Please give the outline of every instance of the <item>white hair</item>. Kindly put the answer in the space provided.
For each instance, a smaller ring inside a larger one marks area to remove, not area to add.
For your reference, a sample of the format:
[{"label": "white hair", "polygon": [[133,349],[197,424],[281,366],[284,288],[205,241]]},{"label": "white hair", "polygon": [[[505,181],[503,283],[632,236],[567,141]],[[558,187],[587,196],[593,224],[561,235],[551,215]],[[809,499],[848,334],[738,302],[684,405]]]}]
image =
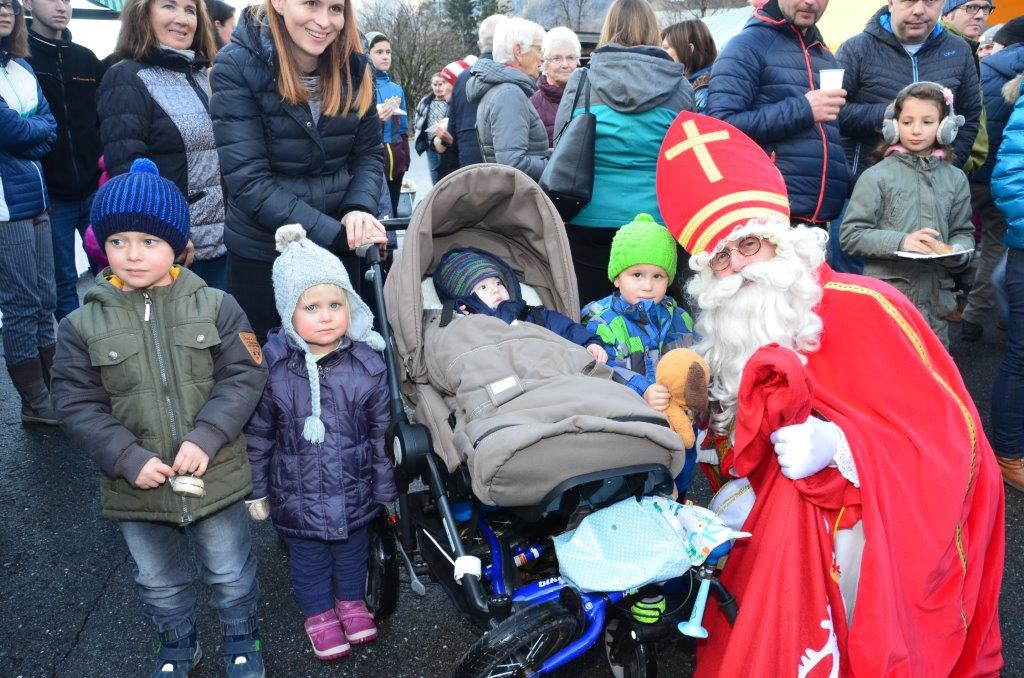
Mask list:
[{"label": "white hair", "polygon": [[542,56],[546,59],[551,51],[557,43],[563,42],[568,44],[577,58],[581,56],[582,48],[580,41],[576,33],[569,28],[564,26],[557,26],[547,31],[542,44]]},{"label": "white hair", "polygon": [[807,363],[804,354],[818,350],[823,325],[814,309],[822,298],[822,289],[817,279],[817,270],[824,261],[824,246],[827,236],[821,229],[803,227],[789,228],[788,224],[758,218],[735,231],[729,237],[730,242],[748,235],[760,235],[776,246],[776,256],[769,260],[750,264],[737,274],[720,278],[710,269],[708,253],[691,258],[691,267],[698,272],[686,288],[700,310],[695,329],[701,340],[694,348],[708,362],[712,375],[709,395],[718,407],[712,414],[711,426],[718,434],[729,434],[736,418],[738,392],[743,370],[748,360],[758,348],[775,342],[796,352],[803,363]]},{"label": "white hair", "polygon": [[482,52],[492,51],[493,45],[496,26],[508,17],[503,14],[495,14],[487,17],[480,24],[478,30],[478,45]]},{"label": "white hair", "polygon": [[519,17],[511,17],[500,22],[495,29],[493,49],[493,58],[496,63],[511,64],[515,62],[514,47],[518,44],[524,54],[535,44],[542,43],[545,36],[545,31],[539,24]]}]

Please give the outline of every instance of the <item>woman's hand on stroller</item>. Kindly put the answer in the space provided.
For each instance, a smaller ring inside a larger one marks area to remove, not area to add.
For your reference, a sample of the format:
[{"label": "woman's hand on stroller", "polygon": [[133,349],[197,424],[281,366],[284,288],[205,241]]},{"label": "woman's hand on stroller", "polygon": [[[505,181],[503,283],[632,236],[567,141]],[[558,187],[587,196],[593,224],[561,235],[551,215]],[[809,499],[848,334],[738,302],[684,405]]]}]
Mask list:
[{"label": "woman's hand on stroller", "polygon": [[654,383],[646,389],[643,396],[645,401],[654,409],[660,412],[666,411],[671,403],[671,394],[668,388],[662,384]]},{"label": "woman's hand on stroller", "polygon": [[605,349],[598,344],[591,344],[586,347],[586,350],[593,359],[601,363],[607,363],[609,357]]},{"label": "woman's hand on stroller", "polygon": [[385,250],[387,246],[387,233],[383,224],[372,215],[366,212],[358,211],[352,211],[344,215],[341,220],[346,232],[346,238],[349,249],[353,251],[362,245],[373,244]]}]

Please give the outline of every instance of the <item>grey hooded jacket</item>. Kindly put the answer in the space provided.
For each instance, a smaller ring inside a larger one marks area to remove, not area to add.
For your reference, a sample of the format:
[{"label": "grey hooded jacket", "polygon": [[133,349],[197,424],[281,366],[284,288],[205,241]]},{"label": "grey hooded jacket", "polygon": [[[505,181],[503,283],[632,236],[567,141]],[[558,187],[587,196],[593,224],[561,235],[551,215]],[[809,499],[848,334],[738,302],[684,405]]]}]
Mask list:
[{"label": "grey hooded jacket", "polygon": [[509,66],[486,59],[480,59],[473,65],[467,88],[469,102],[477,104],[477,133],[484,162],[494,162],[519,169],[535,180],[539,180],[549,157],[548,137],[543,122],[529,98],[537,88],[535,82],[523,73]]}]

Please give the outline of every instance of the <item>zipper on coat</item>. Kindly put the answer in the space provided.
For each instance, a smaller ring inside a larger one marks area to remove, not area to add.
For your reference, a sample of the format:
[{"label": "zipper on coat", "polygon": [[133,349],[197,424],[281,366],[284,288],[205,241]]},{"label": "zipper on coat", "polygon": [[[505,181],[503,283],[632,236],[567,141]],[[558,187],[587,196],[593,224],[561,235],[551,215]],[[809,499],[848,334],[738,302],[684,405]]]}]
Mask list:
[{"label": "zipper on coat", "polygon": [[73,177],[73,188],[77,192],[79,185],[79,174],[71,129],[71,120],[67,104],[67,91],[64,80],[62,51],[58,46],[57,51],[57,79],[60,84],[61,92],[61,100],[66,128],[66,132],[70,157],[70,161]]},{"label": "zipper on coat", "polygon": [[[167,372],[167,367],[163,354],[157,324],[155,320],[155,314],[152,310],[152,300],[147,292],[143,292],[143,296],[145,305],[144,320],[148,325],[153,339],[162,388],[162,393],[170,428],[172,448],[178,443],[177,423],[172,401],[169,392],[169,382]],[[188,524],[192,522],[190,511],[185,497],[180,497],[181,507],[181,524]]]},{"label": "zipper on coat", "polygon": [[203,105],[208,115],[209,113],[209,99],[208,95],[198,84],[194,77],[190,68],[185,74],[186,79],[199,98]]},{"label": "zipper on coat", "polygon": [[[824,123],[819,122],[817,124],[823,145],[823,158],[822,175],[817,202],[814,212],[810,219],[812,223],[817,222],[824,198],[828,165],[828,141]],[[807,47],[800,32],[794,27],[792,27],[797,37],[801,47],[807,69],[810,89],[814,91],[813,71]]]}]

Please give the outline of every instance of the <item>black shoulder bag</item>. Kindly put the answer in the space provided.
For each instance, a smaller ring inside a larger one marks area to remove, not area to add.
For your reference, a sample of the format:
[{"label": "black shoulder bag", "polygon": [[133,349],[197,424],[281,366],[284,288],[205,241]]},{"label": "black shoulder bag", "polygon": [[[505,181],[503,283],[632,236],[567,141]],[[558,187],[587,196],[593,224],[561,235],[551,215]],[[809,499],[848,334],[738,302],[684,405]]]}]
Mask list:
[{"label": "black shoulder bag", "polygon": [[596,131],[596,116],[590,112],[590,86],[588,80],[588,70],[584,67],[571,109],[574,114],[581,93],[585,90],[584,101],[585,110],[582,114],[569,120],[559,133],[557,143],[539,181],[540,186],[552,201],[564,221],[569,222],[591,201],[594,179],[594,155]]}]

